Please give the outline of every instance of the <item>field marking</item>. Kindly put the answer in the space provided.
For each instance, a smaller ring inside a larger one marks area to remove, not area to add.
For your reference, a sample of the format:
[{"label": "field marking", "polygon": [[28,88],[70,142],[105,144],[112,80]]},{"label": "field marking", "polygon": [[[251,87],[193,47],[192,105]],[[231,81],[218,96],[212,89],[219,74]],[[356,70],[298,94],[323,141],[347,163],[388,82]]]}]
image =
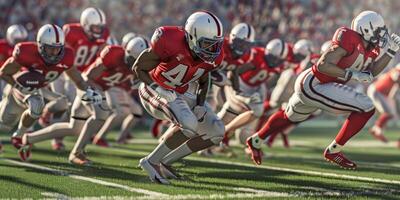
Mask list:
[{"label": "field marking", "polygon": [[[253,164],[242,163],[240,162],[226,161],[209,158],[201,157],[186,157],[185,159],[189,160],[198,161],[203,161],[220,164],[225,164],[246,167],[267,169],[271,170],[288,172],[293,173],[311,175],[325,177],[329,177],[340,178],[350,180],[365,181],[369,182],[382,183],[400,185],[400,181],[396,180],[385,179],[377,178],[372,178],[368,177],[358,176],[339,174],[328,172],[324,172],[308,170],[293,169],[291,168],[277,167],[261,165],[257,166]],[[131,150],[123,149],[116,147],[107,150],[134,154],[147,155],[149,152]],[[95,148],[100,148],[99,146]]]},{"label": "field marking", "polygon": [[22,162],[9,159],[1,158],[0,160],[1,160],[17,165],[32,168],[50,172],[57,175],[66,176],[74,179],[81,180],[101,185],[117,188],[132,192],[143,194],[151,196],[165,196],[167,195],[159,192],[157,192],[143,189],[130,187],[125,185],[115,183],[101,180],[93,178],[76,175],[70,174],[64,171],[59,170],[50,168],[43,166],[37,165],[35,164]]}]

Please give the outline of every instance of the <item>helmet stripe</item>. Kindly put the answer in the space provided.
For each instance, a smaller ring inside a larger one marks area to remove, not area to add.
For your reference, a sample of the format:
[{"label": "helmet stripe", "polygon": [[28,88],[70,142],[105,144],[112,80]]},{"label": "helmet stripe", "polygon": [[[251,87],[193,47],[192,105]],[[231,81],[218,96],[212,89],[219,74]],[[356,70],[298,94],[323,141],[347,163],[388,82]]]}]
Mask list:
[{"label": "helmet stripe", "polygon": [[251,33],[251,28],[249,24],[247,23],[246,23],[248,30],[247,39],[250,39]]},{"label": "helmet stripe", "polygon": [[99,15],[100,19],[101,22],[104,23],[103,20],[102,14],[101,13],[99,9],[97,8],[95,8],[95,9]]},{"label": "helmet stripe", "polygon": [[56,38],[56,43],[59,43],[59,34],[57,28],[53,23],[52,26],[54,30]]},{"label": "helmet stripe", "polygon": [[149,45],[147,41],[147,40],[142,37],[143,40],[145,44],[147,50],[148,47],[149,49]]},{"label": "helmet stripe", "polygon": [[282,43],[282,48],[280,54],[280,56],[282,56],[284,52],[285,47],[285,43],[282,38],[281,40],[280,38],[281,45]]},{"label": "helmet stripe", "polygon": [[222,36],[221,33],[222,35],[221,31],[221,28],[219,22],[219,21],[216,16],[212,14],[212,13],[208,11],[203,11],[206,13],[210,15],[214,20],[217,26],[217,35],[218,37]]}]

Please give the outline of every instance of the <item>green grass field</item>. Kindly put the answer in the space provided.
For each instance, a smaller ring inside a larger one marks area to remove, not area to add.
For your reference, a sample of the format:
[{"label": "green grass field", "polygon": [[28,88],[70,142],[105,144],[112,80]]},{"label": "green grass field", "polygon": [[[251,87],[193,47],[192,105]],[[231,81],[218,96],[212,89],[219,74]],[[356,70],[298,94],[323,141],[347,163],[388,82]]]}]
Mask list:
[{"label": "green grass field", "polygon": [[[144,172],[137,168],[138,161],[153,149],[157,141],[150,138],[150,134],[142,130],[135,131],[135,137],[130,145],[118,145],[113,143],[113,148],[103,148],[89,145],[87,150],[90,157],[95,163],[92,167],[82,167],[70,165],[67,160],[68,152],[54,152],[50,147],[50,142],[44,142],[36,144],[33,150],[32,160],[28,163],[19,162],[15,149],[7,142],[4,151],[0,158],[0,198],[30,198],[37,199],[42,198],[63,199],[78,198],[93,199],[97,198],[108,199],[248,199],[265,199],[270,198],[289,199],[400,199],[400,149],[396,148],[394,142],[386,145],[376,141],[365,131],[357,135],[350,143],[345,150],[348,156],[358,163],[359,168],[354,171],[344,170],[325,161],[322,156],[325,146],[330,143],[338,128],[308,128],[303,127],[295,130],[290,137],[292,146],[290,149],[283,148],[279,137],[274,147],[270,149],[264,146],[265,158],[262,166],[255,166],[248,157],[243,154],[243,147],[234,146],[234,151],[238,156],[234,158],[229,158],[223,155],[208,158],[192,155],[176,165],[177,169],[184,175],[185,180],[173,180],[171,185],[162,185],[151,183]],[[393,141],[400,137],[400,133],[396,131],[388,131],[387,136]],[[68,151],[73,147],[73,138],[68,138],[66,142]],[[113,141],[115,134],[110,134],[109,139]]]}]

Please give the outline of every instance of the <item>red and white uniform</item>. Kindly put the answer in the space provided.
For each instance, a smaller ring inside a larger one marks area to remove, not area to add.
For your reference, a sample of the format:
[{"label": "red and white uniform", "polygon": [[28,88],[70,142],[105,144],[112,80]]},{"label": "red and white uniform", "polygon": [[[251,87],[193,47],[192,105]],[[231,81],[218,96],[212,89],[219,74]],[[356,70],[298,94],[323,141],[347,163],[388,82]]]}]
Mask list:
[{"label": "red and white uniform", "polygon": [[103,49],[100,54],[99,58],[102,62],[106,69],[98,78],[93,81],[101,87],[103,91],[107,90],[111,87],[120,86],[133,77],[132,71],[131,71],[129,66],[124,62],[125,57],[125,53],[124,49],[120,46],[116,46],[112,45],[113,46],[108,46]]},{"label": "red and white uniform", "polygon": [[66,45],[70,47],[74,50],[75,54],[74,64],[80,71],[84,71],[97,57],[99,52],[105,45],[108,38],[110,34],[108,28],[105,28],[104,32],[102,37],[97,39],[90,39],[85,32],[82,26],[78,23],[73,23],[71,24],[67,24],[63,26],[63,30],[65,34],[65,39]]},{"label": "red and white uniform", "polygon": [[182,94],[186,92],[190,83],[196,81],[203,75],[213,70],[216,70],[223,58],[223,52],[221,52],[214,65],[208,64],[199,59],[198,60],[194,60],[188,47],[185,37],[185,31],[179,27],[166,26],[158,29],[159,38],[154,42],[152,38],[151,49],[160,57],[161,63],[150,72],[151,78],[158,84],[166,89],[170,89]]},{"label": "red and white uniform", "polygon": [[[362,93],[358,93],[354,88],[344,85],[344,82],[337,78],[318,72],[316,64],[312,68],[301,73],[297,79],[295,85],[295,92],[290,99],[285,112],[289,119],[294,122],[304,121],[308,118],[310,114],[319,109],[321,109],[336,114],[343,114],[351,112],[368,112],[374,109],[373,103],[369,97]],[[342,48],[348,52],[348,54],[339,60],[337,66],[343,69],[352,68],[350,69],[361,71],[366,70],[369,64],[376,59],[379,54],[379,48],[370,49],[366,49],[363,44],[362,37],[356,32],[348,28],[342,27],[337,30],[332,40],[332,45],[336,45]]]},{"label": "red and white uniform", "polygon": [[220,65],[220,70],[222,70],[231,71],[235,69],[239,66],[243,64],[247,63],[249,58],[248,53],[238,58],[234,58],[232,52],[229,42],[229,38],[225,36],[223,45],[224,53],[224,58],[221,64]]},{"label": "red and white uniform", "polygon": [[110,107],[120,114],[128,115],[132,113],[138,116],[141,116],[143,112],[141,107],[136,101],[132,99],[128,92],[127,88],[128,84],[133,77],[132,71],[131,71],[129,66],[124,62],[125,56],[125,50],[120,46],[112,45],[106,47],[102,50],[98,59],[102,59],[101,60],[106,69],[98,78],[93,81],[102,88],[105,93],[107,101]]},{"label": "red and white uniform", "polygon": [[74,56],[71,48],[65,48],[65,53],[63,59],[58,64],[52,65],[47,65],[42,58],[38,51],[38,47],[36,42],[21,42],[16,45],[12,55],[16,62],[22,66],[20,71],[34,70],[43,74],[46,79],[46,81],[40,93],[38,92],[28,95],[22,93],[9,85],[4,89],[5,97],[2,101],[0,108],[0,124],[8,131],[7,129],[12,129],[18,122],[21,115],[25,110],[29,109],[30,115],[33,117],[39,117],[45,105],[43,98],[47,99],[49,101],[54,100],[58,102],[63,102],[63,96],[51,92],[44,88],[46,86],[51,82],[55,80],[65,71],[69,69],[73,64],[73,60]]},{"label": "red and white uniform", "polygon": [[4,63],[12,54],[14,47],[10,45],[7,41],[8,40],[2,39],[0,41],[0,65],[1,67]]},{"label": "red and white uniform", "polygon": [[199,59],[194,60],[185,37],[185,31],[181,27],[169,26],[165,26],[157,29],[152,37],[151,46],[152,51],[160,57],[160,64],[153,69],[150,73],[151,78],[161,87],[175,91],[177,95],[176,100],[167,100],[161,96],[151,88],[143,83],[139,88],[139,94],[143,105],[149,114],[158,119],[167,120],[181,127],[184,134],[186,134],[190,137],[196,134],[202,134],[209,135],[210,132],[222,136],[224,131],[223,124],[213,112],[210,107],[206,104],[207,113],[204,117],[204,121],[200,124],[192,110],[196,105],[196,96],[197,80],[203,75],[213,70],[217,69],[223,58],[223,51],[217,58],[214,64],[208,64]]},{"label": "red and white uniform", "polygon": [[390,70],[384,74],[379,77],[375,82],[368,87],[367,93],[368,95],[372,100],[375,106],[379,113],[387,113],[392,114],[392,116],[396,115],[395,103],[395,99],[393,99],[391,95],[392,89],[394,89],[396,85],[399,86],[400,80],[400,68],[398,65],[397,67]]}]

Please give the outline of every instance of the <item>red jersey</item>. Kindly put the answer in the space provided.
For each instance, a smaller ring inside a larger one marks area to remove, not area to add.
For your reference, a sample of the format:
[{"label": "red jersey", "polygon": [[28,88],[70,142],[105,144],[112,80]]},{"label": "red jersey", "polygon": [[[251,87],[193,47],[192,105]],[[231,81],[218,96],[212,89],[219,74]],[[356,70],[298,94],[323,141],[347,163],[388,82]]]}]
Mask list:
[{"label": "red jersey", "polygon": [[281,65],[273,68],[269,66],[265,60],[265,48],[261,47],[255,47],[251,49],[250,55],[249,62],[255,66],[255,69],[249,70],[245,72],[240,75],[241,80],[247,84],[247,85],[255,87],[260,85],[264,83],[269,78],[271,74],[275,74],[279,73],[284,69],[284,65]]},{"label": "red jersey", "polygon": [[7,59],[12,56],[13,49],[14,47],[10,45],[7,41],[8,40],[2,39],[0,41],[0,66],[2,66]]},{"label": "red jersey", "polygon": [[374,83],[376,91],[377,91],[385,95],[386,96],[388,96],[391,90],[395,84],[399,84],[400,71],[400,67],[397,67],[390,70],[378,78]]},{"label": "red jersey", "polygon": [[223,58],[223,49],[213,64],[206,63],[200,59],[194,60],[185,37],[185,30],[180,27],[174,26],[165,26],[157,29],[151,39],[151,47],[153,52],[159,56],[161,63],[150,72],[151,78],[159,85],[167,89],[173,90],[179,93],[186,93],[188,86],[188,84],[197,80],[203,75],[218,68]]},{"label": "red jersey", "polygon": [[79,23],[74,23],[72,24],[67,24],[63,26],[63,30],[65,34],[65,39],[66,45],[70,47],[74,50],[75,54],[74,65],[82,72],[97,58],[100,51],[106,43],[107,39],[109,36],[109,31],[106,27],[101,38],[92,40],[88,37],[83,28]]},{"label": "red jersey", "polygon": [[288,51],[285,61],[286,61],[290,63],[299,63],[295,60],[294,55],[293,48],[293,44],[289,43],[288,44]]},{"label": "red jersey", "polygon": [[[347,55],[341,58],[337,64],[337,66],[343,69],[351,68],[351,69],[359,71],[365,71],[369,64],[373,62],[379,54],[379,49],[378,47],[370,49],[366,49],[363,44],[363,40],[361,35],[354,31],[348,28],[342,27],[337,30],[332,39],[332,45],[337,45],[347,51]],[[335,82],[344,83],[341,81],[336,77],[332,77],[328,75],[322,73],[317,70],[317,64],[312,67],[313,74],[317,77],[319,81],[323,83],[331,82]]]},{"label": "red jersey", "polygon": [[125,52],[122,46],[111,45],[106,47],[102,50],[98,59],[102,59],[101,60],[106,69],[99,77],[94,80],[95,83],[102,87],[104,91],[109,89],[110,87],[119,86],[123,86],[124,83],[133,77],[132,71],[131,71],[129,66],[125,63]]},{"label": "red jersey", "polygon": [[46,64],[42,58],[38,51],[38,47],[36,42],[21,42],[16,45],[13,52],[13,56],[16,62],[22,66],[21,71],[35,70],[41,73],[45,76],[46,81],[43,87],[55,80],[65,71],[69,69],[73,66],[73,61],[74,57],[72,49],[66,47],[64,56],[62,60],[58,64],[50,65]]},{"label": "red jersey", "polygon": [[238,58],[234,58],[232,52],[232,50],[229,43],[229,38],[225,36],[223,45],[224,53],[224,58],[220,66],[221,67],[220,69],[231,71],[235,69],[240,65],[244,64],[248,61],[248,57],[250,56],[246,56],[246,54]]}]

